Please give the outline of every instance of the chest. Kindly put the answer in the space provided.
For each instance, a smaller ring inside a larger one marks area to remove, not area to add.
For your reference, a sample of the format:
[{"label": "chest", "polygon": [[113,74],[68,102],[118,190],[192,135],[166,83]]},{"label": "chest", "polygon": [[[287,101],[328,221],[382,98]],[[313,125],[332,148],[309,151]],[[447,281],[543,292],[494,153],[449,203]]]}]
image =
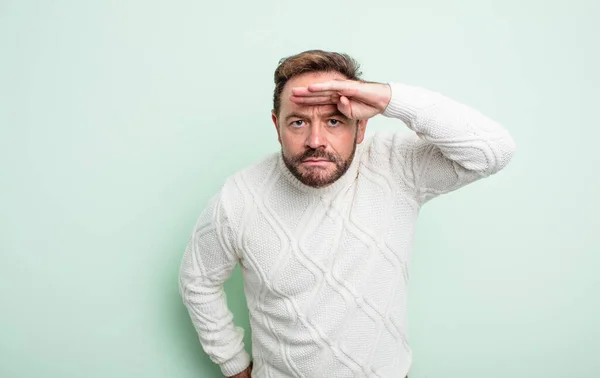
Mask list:
[{"label": "chest", "polygon": [[241,239],[242,263],[248,298],[258,298],[270,295],[277,297],[293,298],[301,302],[309,298],[325,286],[337,283],[357,292],[380,277],[393,277],[403,274],[410,257],[418,209],[409,198],[381,183],[363,179],[347,192],[331,200],[315,197],[296,198],[293,202],[273,196],[257,204],[245,222]]}]

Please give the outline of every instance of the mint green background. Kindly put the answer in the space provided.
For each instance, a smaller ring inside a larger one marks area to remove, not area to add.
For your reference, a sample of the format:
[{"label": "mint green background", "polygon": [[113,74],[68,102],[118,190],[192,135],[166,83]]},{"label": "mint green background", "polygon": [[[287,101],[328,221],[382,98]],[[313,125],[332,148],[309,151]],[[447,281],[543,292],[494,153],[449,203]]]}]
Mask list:
[{"label": "mint green background", "polygon": [[[600,244],[598,240],[600,206],[598,94],[600,58],[599,2],[587,1],[302,1],[212,2],[190,1],[0,1],[0,374],[1,378],[219,377],[218,369],[205,357],[177,292],[177,273],[185,244],[199,213],[227,176],[279,148],[270,118],[273,71],[278,59],[313,47],[348,52],[361,61],[366,79],[405,82],[437,90],[476,108],[503,123],[517,140],[518,152],[510,166],[500,174],[428,203],[422,210],[414,252],[409,303],[410,337],[415,352],[411,378],[600,377]],[[248,323],[238,269],[227,285],[231,307],[240,326]],[[405,129],[398,121],[375,118],[369,129]]]}]

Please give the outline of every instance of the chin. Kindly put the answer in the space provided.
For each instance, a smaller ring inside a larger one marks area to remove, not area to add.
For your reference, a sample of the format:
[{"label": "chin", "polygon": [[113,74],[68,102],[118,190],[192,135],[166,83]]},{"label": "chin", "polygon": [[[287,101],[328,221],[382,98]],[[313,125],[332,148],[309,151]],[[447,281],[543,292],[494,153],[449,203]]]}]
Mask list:
[{"label": "chin", "polygon": [[301,180],[304,184],[312,187],[319,188],[325,187],[331,184],[337,180],[332,176],[334,175],[330,173],[325,175],[303,175]]}]

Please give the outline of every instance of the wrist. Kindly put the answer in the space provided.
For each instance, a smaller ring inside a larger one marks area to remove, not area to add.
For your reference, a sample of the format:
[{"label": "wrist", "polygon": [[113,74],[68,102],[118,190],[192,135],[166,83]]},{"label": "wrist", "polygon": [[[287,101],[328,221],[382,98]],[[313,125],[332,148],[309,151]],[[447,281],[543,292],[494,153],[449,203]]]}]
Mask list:
[{"label": "wrist", "polygon": [[383,113],[387,108],[391,100],[392,92],[391,86],[389,84],[385,83],[379,83],[381,84],[377,84],[378,88],[377,90],[378,104],[378,108],[380,111],[380,113]]},{"label": "wrist", "polygon": [[245,371],[251,363],[251,359],[249,354],[243,348],[239,353],[234,356],[229,360],[220,364],[221,371],[225,377],[234,377],[238,374]]},{"label": "wrist", "polygon": [[252,369],[253,365],[253,363],[254,362],[250,361],[250,365],[245,369],[242,371],[241,372],[227,378],[250,378],[251,376]]}]

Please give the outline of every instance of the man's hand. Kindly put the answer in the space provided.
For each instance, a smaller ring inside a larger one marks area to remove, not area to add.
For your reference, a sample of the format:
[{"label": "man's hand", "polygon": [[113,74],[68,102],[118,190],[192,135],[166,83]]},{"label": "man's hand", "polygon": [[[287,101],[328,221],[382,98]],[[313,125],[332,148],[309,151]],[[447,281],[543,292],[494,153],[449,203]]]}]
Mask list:
[{"label": "man's hand", "polygon": [[389,85],[378,83],[371,83],[348,80],[333,80],[326,82],[311,84],[306,87],[298,87],[292,88],[292,95],[289,99],[294,103],[307,106],[326,105],[336,105],[339,111],[347,117],[351,119],[365,120],[383,112],[386,108],[391,98],[391,89]]},{"label": "man's hand", "polygon": [[253,363],[251,362],[249,366],[244,370],[241,372],[235,375],[228,378],[251,378],[251,375]]}]

